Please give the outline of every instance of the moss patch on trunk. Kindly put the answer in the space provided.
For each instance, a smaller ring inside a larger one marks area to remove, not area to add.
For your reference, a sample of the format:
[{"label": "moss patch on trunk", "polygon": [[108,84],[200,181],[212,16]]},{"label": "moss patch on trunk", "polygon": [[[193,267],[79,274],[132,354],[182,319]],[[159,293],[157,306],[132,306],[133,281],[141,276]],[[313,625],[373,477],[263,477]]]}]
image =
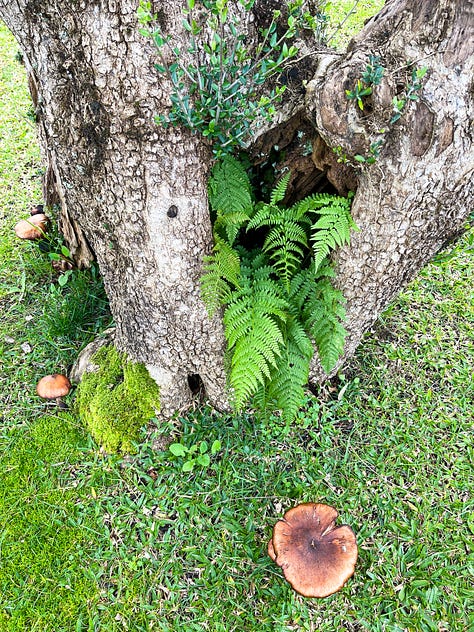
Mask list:
[{"label": "moss patch on trunk", "polygon": [[134,442],[139,440],[140,431],[156,413],[159,408],[159,388],[150,376],[145,366],[128,360],[126,354],[120,353],[112,346],[103,346],[92,358],[93,363],[98,366],[97,372],[85,372],[77,390],[76,405],[78,413],[96,441],[108,452],[134,452]]}]

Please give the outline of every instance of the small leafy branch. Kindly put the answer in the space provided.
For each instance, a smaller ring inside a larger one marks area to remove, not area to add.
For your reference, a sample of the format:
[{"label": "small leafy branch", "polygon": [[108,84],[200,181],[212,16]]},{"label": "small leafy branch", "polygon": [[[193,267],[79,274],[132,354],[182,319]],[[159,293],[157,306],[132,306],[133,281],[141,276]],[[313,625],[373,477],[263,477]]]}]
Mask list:
[{"label": "small leafy branch", "polygon": [[[380,84],[384,75],[385,69],[380,63],[380,57],[371,55],[365,70],[360,79],[357,80],[353,90],[346,90],[346,98],[357,103],[360,110],[363,110],[367,103],[366,98],[373,94],[374,88]],[[407,84],[405,89],[401,97],[395,96],[392,101],[393,109],[393,113],[387,126],[393,125],[400,119],[407,105],[411,101],[417,101],[422,88],[422,80],[428,70],[425,66],[421,68],[414,68],[411,75],[411,82]],[[375,163],[385,142],[385,135],[389,129],[383,128],[378,132],[377,139],[372,141],[367,155],[356,154],[353,159],[358,163],[370,165]],[[338,162],[349,162],[341,147],[337,147],[334,151],[339,155]]]},{"label": "small leafy branch", "polygon": [[[164,127],[183,124],[194,132],[198,132],[211,141],[217,156],[229,152],[236,146],[245,144],[252,125],[260,125],[275,114],[275,103],[281,100],[285,86],[280,85],[265,93],[264,86],[268,80],[280,72],[288,61],[296,57],[298,49],[292,42],[300,29],[310,29],[314,32],[321,32],[321,25],[326,23],[323,15],[314,16],[303,9],[303,0],[293,0],[288,4],[285,30],[281,32],[280,22],[283,18],[280,10],[273,11],[269,26],[260,30],[260,42],[255,49],[247,46],[246,31],[236,14],[229,11],[228,0],[202,0],[197,11],[194,0],[187,0],[183,13],[182,27],[188,32],[187,48],[183,50],[173,40],[172,36],[164,34],[151,10],[151,2],[141,0],[138,12],[141,34],[152,39],[156,47],[159,63],[155,65],[156,70],[166,76],[172,83],[170,112],[156,116],[156,122]],[[248,15],[256,0],[239,0]]]},{"label": "small leafy branch", "polygon": [[421,82],[427,71],[427,67],[422,67],[413,69],[411,77],[411,82],[406,86],[406,90],[401,98],[394,96],[392,103],[394,112],[390,121],[390,125],[399,120],[408,102],[413,101],[418,101],[422,86]]},{"label": "small leafy branch", "polygon": [[210,447],[206,441],[202,441],[189,447],[188,447],[181,443],[174,443],[169,446],[169,450],[173,456],[185,459],[180,470],[184,472],[193,472],[196,467],[206,468],[211,464],[211,456],[217,455],[221,448],[221,443],[219,440],[215,440]]},{"label": "small leafy branch", "polygon": [[369,58],[369,62],[364,72],[359,80],[358,79],[355,86],[352,91],[346,89],[346,98],[349,100],[355,100],[360,110],[364,110],[364,98],[371,95],[374,87],[380,85],[384,74],[384,67],[380,65],[380,57],[371,55]]},{"label": "small leafy branch", "polygon": [[[316,346],[323,369],[329,373],[342,352],[346,333],[343,324],[345,315],[343,294],[332,286],[334,271],[328,260],[331,251],[349,241],[350,232],[355,226],[350,215],[351,199],[327,194],[313,194],[288,208],[282,204],[290,174],[282,178],[272,192],[269,202],[254,202],[249,178],[241,163],[227,155],[214,166],[209,186],[210,204],[216,216],[214,224],[214,252],[205,261],[205,273],[201,281],[202,295],[211,316],[220,308],[224,308],[223,320],[228,347],[230,371],[229,382],[232,389],[235,407],[239,409],[251,399],[261,408],[280,409],[286,421],[293,419],[304,399],[304,386],[308,380],[310,363]],[[243,244],[257,234],[264,236],[250,248]]]}]

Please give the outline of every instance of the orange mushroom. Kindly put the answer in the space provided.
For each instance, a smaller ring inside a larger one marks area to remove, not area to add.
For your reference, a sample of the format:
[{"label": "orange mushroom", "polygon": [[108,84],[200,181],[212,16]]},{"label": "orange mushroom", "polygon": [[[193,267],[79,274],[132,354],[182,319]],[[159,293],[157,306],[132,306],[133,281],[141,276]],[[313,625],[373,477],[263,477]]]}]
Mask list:
[{"label": "orange mushroom", "polygon": [[43,377],[38,383],[36,389],[37,394],[44,399],[58,399],[68,394],[71,389],[71,384],[69,380],[66,376],[59,374],[53,374]]},{"label": "orange mushroom", "polygon": [[316,503],[304,503],[289,510],[274,526],[273,536],[268,545],[268,553],[272,560],[282,568],[285,578],[297,592],[306,597],[325,597],[337,592],[354,573],[358,552],[355,534],[349,526],[345,525],[336,527],[334,523],[339,513],[332,506]]},{"label": "orange mushroom", "polygon": [[47,216],[43,214],[37,214],[31,216],[27,219],[19,221],[16,225],[14,230],[18,238],[32,240],[43,238],[47,228],[48,220]]}]

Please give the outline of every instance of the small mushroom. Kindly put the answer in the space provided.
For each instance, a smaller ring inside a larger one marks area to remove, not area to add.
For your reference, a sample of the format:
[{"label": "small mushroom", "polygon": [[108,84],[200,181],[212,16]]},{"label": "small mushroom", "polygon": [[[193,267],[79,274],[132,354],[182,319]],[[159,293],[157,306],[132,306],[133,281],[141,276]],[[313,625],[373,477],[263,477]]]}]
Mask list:
[{"label": "small mushroom", "polygon": [[66,396],[71,389],[71,384],[68,378],[61,374],[52,374],[44,377],[37,383],[36,390],[37,394],[44,399],[49,399],[51,400],[55,399],[60,407],[65,407],[61,401],[61,397]]},{"label": "small mushroom", "polygon": [[62,258],[58,260],[52,260],[51,263],[52,267],[56,272],[63,273],[69,270],[72,270],[74,266],[72,262],[64,258]]},{"label": "small mushroom", "polygon": [[22,239],[33,240],[43,238],[47,228],[48,220],[47,216],[43,214],[31,215],[28,219],[18,221],[15,227],[15,234]]},{"label": "small mushroom", "polygon": [[358,552],[355,534],[349,526],[345,525],[336,527],[334,523],[339,513],[332,506],[316,503],[304,503],[289,510],[275,525],[272,538],[268,545],[268,553],[272,560],[282,568],[285,578],[297,592],[306,597],[325,597],[337,592],[354,573]]},{"label": "small mushroom", "polygon": [[37,204],[30,208],[30,215],[32,216],[40,214],[44,214],[44,206],[41,204]]}]

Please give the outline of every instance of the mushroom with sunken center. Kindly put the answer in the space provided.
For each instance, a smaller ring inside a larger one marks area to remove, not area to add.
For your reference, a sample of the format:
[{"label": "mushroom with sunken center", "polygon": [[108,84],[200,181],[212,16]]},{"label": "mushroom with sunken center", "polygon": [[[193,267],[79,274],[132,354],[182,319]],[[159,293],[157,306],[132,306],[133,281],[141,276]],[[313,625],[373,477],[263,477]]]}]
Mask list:
[{"label": "mushroom with sunken center", "polygon": [[341,589],[354,572],[358,551],[355,535],[352,529],[346,525],[336,527],[334,523],[339,513],[333,507],[318,503],[304,503],[289,510],[275,525],[272,538],[268,545],[268,555],[282,568],[286,579],[297,592],[306,597],[326,597]]}]

